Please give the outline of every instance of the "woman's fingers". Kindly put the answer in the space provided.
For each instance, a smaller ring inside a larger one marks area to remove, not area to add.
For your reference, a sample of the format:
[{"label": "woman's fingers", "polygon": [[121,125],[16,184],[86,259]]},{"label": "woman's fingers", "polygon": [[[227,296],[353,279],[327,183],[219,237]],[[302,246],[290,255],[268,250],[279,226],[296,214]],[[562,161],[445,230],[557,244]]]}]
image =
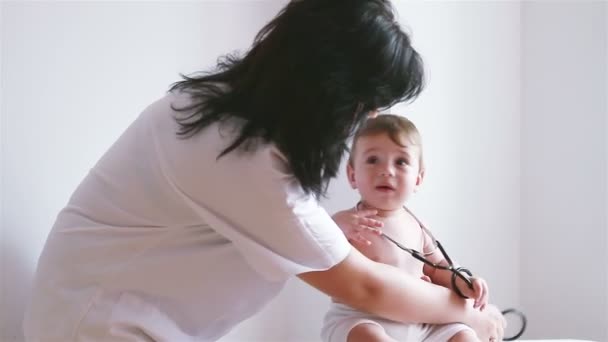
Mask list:
[{"label": "woman's fingers", "polygon": [[374,226],[379,223],[381,224],[381,222],[373,218],[377,215],[377,210],[367,209],[369,210],[365,210],[359,211],[356,214],[360,219],[366,222],[367,222],[371,223],[368,225],[373,226]]},{"label": "woman's fingers", "polygon": [[383,222],[370,217],[377,214],[377,210],[366,210],[364,211],[358,212],[358,227],[363,230],[367,230],[379,235],[383,232],[377,228],[383,227]]},{"label": "woman's fingers", "polygon": [[369,246],[372,242],[366,237],[366,234],[371,233],[375,235],[380,235],[383,233],[379,228],[383,227],[383,223],[380,221],[373,218],[377,213],[377,210],[371,209],[359,210],[361,211],[348,210],[342,211],[335,214],[332,217],[350,241],[359,245]]},{"label": "woman's fingers", "polygon": [[367,246],[371,245],[371,241],[364,237],[364,235],[360,233],[355,233],[357,234],[353,234],[351,238],[349,238],[349,242],[352,244],[362,246],[360,245]]},{"label": "woman's fingers", "polygon": [[359,218],[359,224],[362,226],[364,226],[371,229],[383,227],[383,222],[370,218]]},{"label": "woman's fingers", "polygon": [[366,238],[365,238],[363,234],[359,233],[358,235],[359,239],[360,242],[365,245],[368,246],[372,244],[372,242]]}]

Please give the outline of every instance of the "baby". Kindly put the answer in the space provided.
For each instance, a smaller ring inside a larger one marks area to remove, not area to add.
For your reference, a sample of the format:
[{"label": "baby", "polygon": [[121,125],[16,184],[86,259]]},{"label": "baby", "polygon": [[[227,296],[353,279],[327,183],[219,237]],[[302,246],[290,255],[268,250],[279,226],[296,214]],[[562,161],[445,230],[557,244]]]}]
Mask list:
[{"label": "baby", "polygon": [[[357,132],[353,140],[347,172],[349,182],[353,188],[358,190],[362,200],[356,205],[355,210],[373,209],[377,211],[377,220],[383,222],[382,232],[402,246],[418,251],[430,262],[442,265],[448,264],[431,234],[405,205],[421,184],[424,176],[424,167],[421,137],[415,125],[406,118],[395,115],[380,115],[367,121]],[[441,325],[423,324],[406,324],[392,321],[359,311],[333,300],[323,322],[322,337],[324,342],[391,341],[409,342],[414,341],[460,342],[478,341],[476,334],[468,326],[458,323]],[[472,288],[461,278],[455,278],[456,290],[452,284],[452,272],[435,268],[421,262],[389,240],[386,236],[367,230],[344,231],[353,246],[370,259],[397,267],[406,272],[429,282],[455,290],[474,301],[474,307],[483,310],[487,303],[489,289],[482,278],[470,277]]]}]

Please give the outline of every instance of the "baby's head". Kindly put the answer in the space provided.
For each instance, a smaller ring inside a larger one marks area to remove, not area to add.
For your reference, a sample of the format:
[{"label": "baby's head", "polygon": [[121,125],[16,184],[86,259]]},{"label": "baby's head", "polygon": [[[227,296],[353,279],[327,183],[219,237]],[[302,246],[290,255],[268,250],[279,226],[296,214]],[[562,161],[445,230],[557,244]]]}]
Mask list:
[{"label": "baby's head", "polygon": [[364,203],[369,206],[382,210],[396,210],[403,206],[420,185],[424,175],[424,169],[421,137],[415,125],[409,120],[401,116],[386,114],[369,119],[359,128],[354,137],[347,167],[348,180],[353,188],[358,190]]}]

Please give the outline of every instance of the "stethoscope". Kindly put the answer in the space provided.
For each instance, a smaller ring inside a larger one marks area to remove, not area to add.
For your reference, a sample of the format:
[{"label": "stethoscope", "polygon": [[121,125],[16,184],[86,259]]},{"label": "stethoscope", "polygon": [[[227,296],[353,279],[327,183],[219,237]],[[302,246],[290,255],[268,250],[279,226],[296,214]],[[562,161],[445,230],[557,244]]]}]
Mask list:
[{"label": "stethoscope", "polygon": [[[406,206],[402,207],[415,219],[421,228],[431,239],[436,249],[427,253],[422,253],[414,249],[404,246],[383,232],[380,235],[385,238],[396,246],[409,254],[416,259],[436,269],[451,271],[452,275],[451,279],[452,287],[457,294],[463,298],[467,298],[458,287],[456,282],[457,278],[462,279],[470,289],[473,289],[473,285],[470,279],[473,275],[469,269],[462,267],[456,267],[442,245],[418,218]],[[527,324],[527,318],[521,311],[511,308],[501,311],[503,316],[510,315],[517,316],[521,322],[521,327],[517,334],[510,337],[503,338],[504,341],[512,341],[518,339],[525,331]],[[425,257],[434,253],[438,248],[448,265],[443,265],[432,262]],[[358,210],[362,202],[358,202],[355,208]]]}]

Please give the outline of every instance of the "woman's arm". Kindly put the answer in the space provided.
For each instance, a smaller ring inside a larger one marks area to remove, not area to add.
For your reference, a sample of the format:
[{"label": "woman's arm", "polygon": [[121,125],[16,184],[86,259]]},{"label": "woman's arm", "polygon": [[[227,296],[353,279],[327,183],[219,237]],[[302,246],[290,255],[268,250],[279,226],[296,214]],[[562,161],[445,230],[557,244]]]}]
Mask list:
[{"label": "woman's arm", "polygon": [[497,319],[474,309],[469,303],[448,289],[434,285],[411,276],[391,266],[371,261],[353,248],[345,260],[330,269],[323,271],[306,272],[298,275],[302,280],[330,296],[352,307],[393,320],[408,323],[420,322],[438,324],[454,322],[462,322],[474,329],[482,341],[489,341],[490,337],[502,337],[502,323]]}]

